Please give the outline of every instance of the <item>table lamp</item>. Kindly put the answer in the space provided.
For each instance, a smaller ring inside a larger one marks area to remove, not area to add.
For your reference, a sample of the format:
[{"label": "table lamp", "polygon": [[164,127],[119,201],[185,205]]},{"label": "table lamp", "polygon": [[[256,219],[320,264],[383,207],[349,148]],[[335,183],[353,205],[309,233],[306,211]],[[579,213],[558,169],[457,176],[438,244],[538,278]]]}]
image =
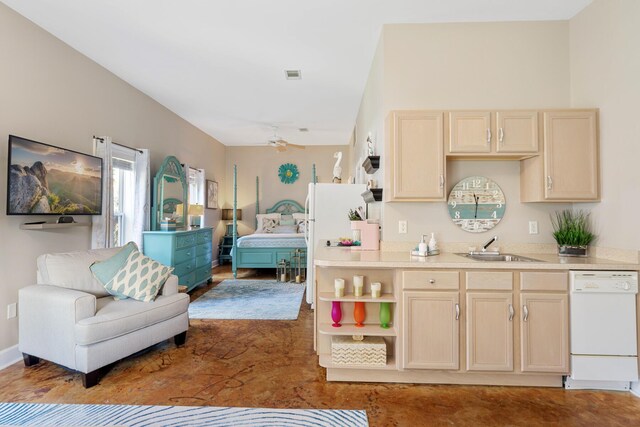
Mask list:
[{"label": "table lamp", "polygon": [[201,217],[204,213],[204,206],[196,204],[190,204],[189,206],[188,213],[191,218],[190,221],[191,221],[190,226],[194,228],[200,227],[201,221]]},{"label": "table lamp", "polygon": [[[226,235],[228,236],[232,236],[233,232],[233,209],[222,209],[222,215],[221,220],[230,221],[227,225],[226,228]],[[237,220],[242,220],[242,209],[238,209],[236,210]]]}]

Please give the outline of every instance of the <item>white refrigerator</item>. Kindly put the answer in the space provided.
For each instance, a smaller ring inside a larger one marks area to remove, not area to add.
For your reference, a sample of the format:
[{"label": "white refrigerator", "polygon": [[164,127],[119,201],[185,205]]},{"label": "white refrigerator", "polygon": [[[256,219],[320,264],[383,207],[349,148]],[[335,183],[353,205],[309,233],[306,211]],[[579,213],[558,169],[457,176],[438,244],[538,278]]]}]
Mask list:
[{"label": "white refrigerator", "polygon": [[352,233],[348,216],[348,210],[366,206],[362,195],[366,190],[366,184],[325,184],[321,183],[315,184],[311,183],[305,203],[305,217],[308,221],[307,232],[305,236],[307,245],[307,262],[306,299],[309,304],[313,304],[315,278],[314,261],[316,248],[320,244],[324,246],[327,240],[335,240],[340,237],[351,237]]}]

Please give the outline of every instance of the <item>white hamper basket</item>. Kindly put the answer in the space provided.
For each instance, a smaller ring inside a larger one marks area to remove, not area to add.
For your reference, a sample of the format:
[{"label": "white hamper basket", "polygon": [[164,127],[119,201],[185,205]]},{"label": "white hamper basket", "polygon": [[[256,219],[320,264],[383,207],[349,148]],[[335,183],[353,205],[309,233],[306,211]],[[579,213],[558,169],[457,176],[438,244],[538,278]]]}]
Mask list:
[{"label": "white hamper basket", "polygon": [[331,344],[332,363],[338,365],[375,366],[386,366],[386,343],[382,337],[366,337],[361,341],[354,340],[349,336],[333,336]]}]

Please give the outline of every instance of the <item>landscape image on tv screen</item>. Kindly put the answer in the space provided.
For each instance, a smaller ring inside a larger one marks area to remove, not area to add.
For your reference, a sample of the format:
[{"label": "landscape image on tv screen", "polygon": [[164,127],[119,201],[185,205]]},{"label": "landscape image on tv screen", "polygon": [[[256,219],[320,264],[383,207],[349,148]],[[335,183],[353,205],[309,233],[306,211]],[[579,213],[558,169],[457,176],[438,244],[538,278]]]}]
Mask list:
[{"label": "landscape image on tv screen", "polygon": [[9,139],[9,166],[8,170],[7,215],[95,215],[101,213],[102,195],[102,159],[73,151],[29,140],[11,135]]}]

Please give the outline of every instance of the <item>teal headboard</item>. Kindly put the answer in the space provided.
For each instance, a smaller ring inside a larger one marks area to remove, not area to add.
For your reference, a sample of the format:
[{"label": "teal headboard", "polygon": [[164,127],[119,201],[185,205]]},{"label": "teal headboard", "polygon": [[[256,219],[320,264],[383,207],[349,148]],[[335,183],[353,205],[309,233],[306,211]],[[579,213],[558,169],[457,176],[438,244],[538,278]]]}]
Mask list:
[{"label": "teal headboard", "polygon": [[265,213],[280,213],[284,215],[290,215],[294,213],[304,213],[304,209],[298,202],[291,200],[286,199],[278,202],[272,207],[267,209]]}]

